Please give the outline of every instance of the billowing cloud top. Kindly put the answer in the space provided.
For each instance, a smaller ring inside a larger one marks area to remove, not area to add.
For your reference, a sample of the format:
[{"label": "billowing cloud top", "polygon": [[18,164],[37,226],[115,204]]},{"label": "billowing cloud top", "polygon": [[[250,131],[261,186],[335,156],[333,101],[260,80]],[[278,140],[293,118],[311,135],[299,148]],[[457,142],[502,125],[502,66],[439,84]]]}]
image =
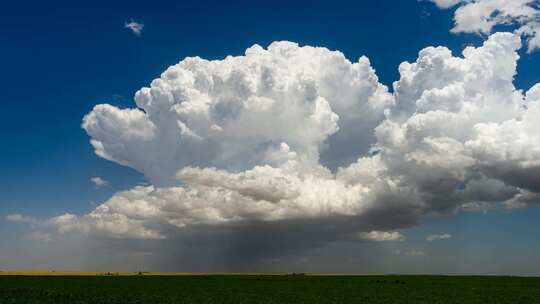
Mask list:
[{"label": "billowing cloud top", "polygon": [[[156,185],[171,184],[177,170],[189,166],[213,166],[235,170],[244,170],[259,164],[280,164],[295,153],[305,163],[317,164],[321,152],[336,157],[332,161],[340,163],[341,159],[355,161],[359,151],[365,151],[373,139],[368,137],[383,117],[383,110],[392,103],[392,97],[378,80],[367,58],[363,57],[357,63],[351,63],[339,52],[333,52],[324,48],[302,47],[290,42],[277,42],[264,49],[256,45],[247,50],[245,56],[229,57],[223,60],[209,61],[198,58],[188,58],[168,69],[147,88],[143,88],[134,95],[138,109],[120,109],[106,104],[97,106],[84,118],[83,127],[92,138],[92,143],[98,155],[142,172]],[[282,142],[291,148],[290,155],[282,153]]]},{"label": "billowing cloud top", "polygon": [[392,95],[380,82],[366,57],[352,63],[339,52],[285,42],[275,42],[266,49],[256,45],[248,49],[245,55],[210,61],[199,58],[188,58],[169,68],[147,88],[143,88],[135,94],[136,108],[122,109],[106,104],[98,105],[84,117],[83,124],[97,155],[144,173],[153,184],[117,193],[90,213],[80,216],[69,214],[43,221],[43,225],[65,232],[79,232],[106,237],[160,239],[172,237],[191,229],[239,229],[248,225],[260,225],[274,229],[295,226],[288,233],[306,229],[321,241],[339,239],[401,240],[402,236],[396,230],[416,224],[425,216],[496,207],[499,203],[510,208],[526,207],[538,200],[540,171],[540,84],[524,93],[513,86],[521,40],[519,36],[511,33],[495,33],[479,48],[467,47],[459,58],[443,47],[429,47],[421,51],[416,61],[402,63],[399,68],[400,78],[394,85]]}]

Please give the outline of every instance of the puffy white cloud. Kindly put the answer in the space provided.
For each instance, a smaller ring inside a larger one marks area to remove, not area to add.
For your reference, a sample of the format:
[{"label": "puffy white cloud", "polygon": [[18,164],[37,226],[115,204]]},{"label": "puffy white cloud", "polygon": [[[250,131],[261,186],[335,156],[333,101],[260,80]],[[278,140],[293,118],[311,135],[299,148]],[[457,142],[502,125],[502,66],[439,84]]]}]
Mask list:
[{"label": "puffy white cloud", "polygon": [[540,31],[540,2],[537,0],[430,0],[441,8],[449,8],[460,4],[454,14],[455,25],[451,32],[457,32],[487,34],[491,33],[494,27],[498,25],[513,25],[518,27],[516,33],[528,37],[528,51],[531,52],[540,47],[540,38],[538,34]]},{"label": "puffy white cloud", "polygon": [[43,221],[40,226],[63,233],[75,232],[97,237],[151,239],[175,238],[184,232],[193,235],[206,229],[217,232],[242,230],[242,238],[263,242],[269,234],[279,233],[280,245],[311,246],[338,239],[400,239],[402,235],[394,231],[418,224],[424,217],[450,214],[464,210],[485,209],[503,205],[509,208],[526,207],[538,202],[540,170],[540,131],[535,123],[540,117],[540,85],[535,86],[525,93],[513,86],[521,40],[519,36],[509,33],[493,34],[481,47],[467,47],[459,58],[443,47],[429,47],[421,51],[416,61],[399,65],[400,76],[391,95],[379,82],[366,57],[353,64],[341,54],[324,48],[302,47],[290,42],[275,42],[266,49],[256,46],[248,49],[245,55],[212,61],[190,57],[169,68],[147,88],[140,89],[135,96],[137,108],[121,109],[105,104],[96,106],[83,120],[83,127],[88,133],[97,155],[144,173],[153,184],[117,193],[90,213],[81,216],[68,214]]},{"label": "puffy white cloud", "polygon": [[429,242],[441,240],[449,239],[453,236],[445,232],[445,234],[436,234],[428,235],[426,238],[427,241]]},{"label": "puffy white cloud", "polygon": [[540,13],[537,13],[536,17],[536,21],[532,21],[525,24],[520,27],[516,32],[519,34],[524,36],[528,38],[528,53],[531,53],[536,50],[540,48]]},{"label": "puffy white cloud", "polygon": [[378,231],[371,231],[369,232],[364,232],[358,233],[358,238],[362,240],[380,242],[387,242],[404,241],[405,237],[400,233],[396,231],[392,232]]},{"label": "puffy white cloud", "polygon": [[94,184],[96,188],[100,188],[108,186],[109,182],[100,177],[93,177],[89,180]]},{"label": "puffy white cloud", "polygon": [[335,165],[345,165],[353,161],[374,142],[373,129],[383,118],[383,111],[394,101],[385,86],[381,85],[367,58],[363,57],[357,62],[353,63],[346,59],[342,53],[308,46],[302,47],[290,42],[275,42],[265,49],[257,45],[247,49],[245,55],[210,61],[199,58],[188,58],[169,68],[147,88],[143,88],[135,94],[137,109],[121,109],[108,105],[99,105],[83,119],[83,127],[92,138],[91,142],[98,155],[144,173],[156,185],[173,185],[176,171],[187,166],[207,167],[212,166],[233,170],[246,170],[258,164],[269,164],[277,160],[271,157],[285,143],[306,162],[318,163],[321,153]]},{"label": "puffy white cloud", "polygon": [[140,36],[144,27],[144,24],[136,22],[132,18],[130,22],[125,22],[124,27],[130,30],[131,30],[131,32],[137,36]]},{"label": "puffy white cloud", "polygon": [[[519,37],[508,33],[498,33],[491,36],[482,48],[465,48],[464,58],[453,57],[446,48],[429,48],[422,50],[416,63],[405,63],[400,66],[401,79],[394,84],[396,103],[386,121],[376,128],[380,153],[393,177],[399,177],[403,183],[413,186],[430,208],[441,211],[450,210],[465,203],[507,201],[525,189],[535,192],[537,187],[533,181],[538,172],[538,141],[540,133],[535,129],[533,117],[538,117],[538,103],[535,99],[536,87],[525,96],[511,84],[516,70],[517,50],[520,46]],[[489,190],[483,183],[498,184]]]}]

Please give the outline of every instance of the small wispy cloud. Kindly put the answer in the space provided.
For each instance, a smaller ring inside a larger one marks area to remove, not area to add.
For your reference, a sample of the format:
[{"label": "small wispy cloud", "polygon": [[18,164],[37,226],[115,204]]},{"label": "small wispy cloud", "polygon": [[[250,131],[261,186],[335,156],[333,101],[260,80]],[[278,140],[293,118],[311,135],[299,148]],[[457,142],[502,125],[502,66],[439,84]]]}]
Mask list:
[{"label": "small wispy cloud", "polygon": [[131,30],[136,36],[140,36],[144,27],[144,24],[134,21],[136,20],[131,19],[130,22],[125,22],[125,28],[127,28]]},{"label": "small wispy cloud", "polygon": [[406,251],[405,250],[404,255],[408,256],[412,256],[417,257],[424,256],[426,255],[424,251],[418,250],[408,250],[410,251]]},{"label": "small wispy cloud", "polygon": [[32,225],[36,225],[40,223],[41,222],[39,219],[29,216],[27,216],[19,214],[10,214],[6,216],[6,220],[11,222],[18,223],[24,223]]},{"label": "small wispy cloud", "polygon": [[400,233],[396,231],[392,232],[382,231],[373,231],[369,232],[362,232],[357,235],[359,239],[368,241],[381,242],[405,241],[405,237]]},{"label": "small wispy cloud", "polygon": [[42,242],[50,242],[54,241],[54,240],[51,234],[40,231],[33,231],[27,235],[27,237],[29,240]]},{"label": "small wispy cloud", "polygon": [[109,182],[105,180],[100,177],[93,177],[90,179],[93,184],[94,182],[94,184],[97,189],[108,186],[109,184]]},{"label": "small wispy cloud", "polygon": [[450,234],[446,233],[444,234],[435,234],[427,236],[426,239],[429,242],[440,240],[450,239],[453,236]]}]

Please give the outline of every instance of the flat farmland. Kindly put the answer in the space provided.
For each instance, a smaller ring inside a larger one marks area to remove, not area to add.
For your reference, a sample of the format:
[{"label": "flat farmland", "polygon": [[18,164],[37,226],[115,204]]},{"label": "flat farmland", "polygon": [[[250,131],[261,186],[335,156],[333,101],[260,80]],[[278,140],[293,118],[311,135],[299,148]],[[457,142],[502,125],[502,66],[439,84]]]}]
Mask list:
[{"label": "flat farmland", "polygon": [[152,274],[137,275],[121,274],[104,275],[100,273],[75,273],[71,276],[64,273],[56,273],[52,275],[24,275],[10,272],[10,275],[0,275],[0,304],[19,303],[53,303],[57,304],[70,303],[177,303],[432,303],[540,303],[540,278],[483,276],[371,276],[289,275],[192,275],[188,274],[176,275]]}]

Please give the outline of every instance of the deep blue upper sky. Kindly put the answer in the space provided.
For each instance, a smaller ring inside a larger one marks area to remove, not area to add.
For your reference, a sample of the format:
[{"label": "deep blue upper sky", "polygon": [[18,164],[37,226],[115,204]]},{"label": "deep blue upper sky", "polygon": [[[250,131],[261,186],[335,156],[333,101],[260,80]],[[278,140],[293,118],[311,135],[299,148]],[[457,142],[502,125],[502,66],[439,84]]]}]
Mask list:
[{"label": "deep blue upper sky", "polygon": [[[287,40],[341,51],[353,62],[363,55],[368,56],[382,83],[390,86],[398,77],[399,62],[416,60],[418,51],[427,46],[438,45],[449,46],[457,55],[466,44],[478,45],[483,40],[476,35],[451,34],[452,10],[438,10],[431,2],[412,0],[370,1],[273,1],[263,4],[250,1],[206,1],[5,1],[0,12],[0,100],[2,111],[0,122],[0,218],[13,212],[43,217],[53,216],[67,211],[81,213],[93,209],[92,203],[104,202],[115,191],[126,189],[145,180],[139,173],[95,156],[87,135],[80,127],[82,118],[95,104],[107,102],[122,107],[133,106],[132,97],[136,90],[148,84],[169,66],[188,56],[198,56],[209,59],[242,54],[246,48],[254,44],[265,46],[276,40]],[[540,54],[527,55],[523,51],[516,85],[525,90],[540,80]],[[131,18],[145,25],[142,35],[137,37],[123,26]],[[112,182],[110,187],[96,190],[88,179],[93,176],[101,176]]]}]

